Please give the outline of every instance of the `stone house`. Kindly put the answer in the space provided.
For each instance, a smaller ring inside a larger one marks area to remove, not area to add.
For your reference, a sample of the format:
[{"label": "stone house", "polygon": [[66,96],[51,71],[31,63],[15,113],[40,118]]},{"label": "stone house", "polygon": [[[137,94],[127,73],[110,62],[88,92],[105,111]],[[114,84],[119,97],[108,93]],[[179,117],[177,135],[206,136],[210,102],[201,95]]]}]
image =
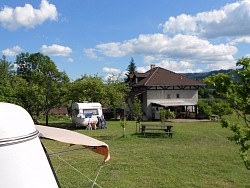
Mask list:
[{"label": "stone house", "polygon": [[144,73],[138,73],[130,74],[128,82],[132,89],[129,98],[128,103],[130,106],[134,97],[137,96],[140,100],[142,104],[143,115],[143,119],[152,120],[160,120],[160,109],[169,109],[175,113],[175,118],[195,118],[198,112],[197,106],[198,98],[198,88],[205,85],[197,80],[186,77],[184,74],[178,74],[160,67],[156,67],[151,64],[151,69]]}]

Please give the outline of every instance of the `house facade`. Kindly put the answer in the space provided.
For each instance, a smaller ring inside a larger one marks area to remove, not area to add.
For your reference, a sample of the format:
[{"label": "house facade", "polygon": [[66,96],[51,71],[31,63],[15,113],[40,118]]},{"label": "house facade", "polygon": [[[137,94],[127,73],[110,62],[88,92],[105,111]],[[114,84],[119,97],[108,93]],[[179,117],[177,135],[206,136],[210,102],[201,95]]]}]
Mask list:
[{"label": "house facade", "polygon": [[132,89],[130,95],[129,105],[131,105],[133,98],[137,96],[140,100],[142,105],[143,114],[143,118],[149,120],[160,120],[160,109],[169,109],[175,113],[175,118],[195,118],[198,112],[197,106],[198,100],[198,89],[204,85],[200,82],[194,79],[189,78],[182,74],[178,74],[168,70],[158,67],[151,66],[150,70],[144,73],[138,73],[130,74],[128,82]]}]

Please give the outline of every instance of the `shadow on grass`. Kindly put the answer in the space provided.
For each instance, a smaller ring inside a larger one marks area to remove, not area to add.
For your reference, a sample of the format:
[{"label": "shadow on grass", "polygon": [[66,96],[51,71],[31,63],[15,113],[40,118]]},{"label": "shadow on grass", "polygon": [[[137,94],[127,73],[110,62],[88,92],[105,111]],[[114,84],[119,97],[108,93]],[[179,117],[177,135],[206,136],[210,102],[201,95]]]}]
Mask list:
[{"label": "shadow on grass", "polygon": [[[47,126],[51,127],[60,128],[64,129],[75,130],[75,126],[74,128],[71,123],[65,123],[57,122],[59,123],[54,122],[53,123],[49,123],[49,125]],[[41,123],[40,125],[46,126],[45,123]]]},{"label": "shadow on grass", "polygon": [[113,140],[118,137],[110,136],[104,135],[106,136],[95,136],[96,139],[101,140]]},{"label": "shadow on grass", "polygon": [[134,136],[135,136],[139,138],[170,138],[168,135],[160,133],[154,134],[156,133],[152,134],[154,133],[150,134],[152,133],[147,133],[145,136],[141,133],[135,133],[131,135]]}]

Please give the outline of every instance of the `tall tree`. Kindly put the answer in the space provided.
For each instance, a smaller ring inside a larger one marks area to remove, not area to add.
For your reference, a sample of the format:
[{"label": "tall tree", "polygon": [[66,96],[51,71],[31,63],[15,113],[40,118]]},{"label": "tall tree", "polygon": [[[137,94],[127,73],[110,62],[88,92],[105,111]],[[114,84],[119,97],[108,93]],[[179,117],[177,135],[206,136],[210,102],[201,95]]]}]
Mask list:
[{"label": "tall tree", "polygon": [[10,62],[7,61],[6,56],[2,56],[2,59],[0,59],[0,83],[3,84],[5,82],[9,82],[7,81],[11,79],[9,78],[12,78],[14,74],[14,69],[13,71],[14,65],[14,64]]},{"label": "tall tree", "polygon": [[2,59],[0,59],[0,101],[14,103],[16,103],[17,100],[15,96],[15,93],[13,89],[12,84],[15,74],[14,68],[14,64],[10,62],[8,62],[5,56],[2,56]]},{"label": "tall tree", "polygon": [[129,81],[129,76],[130,74],[134,74],[136,71],[136,67],[133,57],[131,57],[131,60],[126,70],[129,72],[126,73],[127,79],[126,77],[125,82]]},{"label": "tall tree", "polygon": [[109,105],[113,107],[113,108],[120,107],[125,108],[126,104],[126,101],[125,103],[128,94],[130,90],[130,87],[125,83],[121,80],[120,79],[112,80],[114,79],[109,79],[106,85],[107,97],[108,98],[110,103]]},{"label": "tall tree", "polygon": [[21,89],[19,93],[19,98],[22,102],[24,108],[32,115],[42,110],[46,116],[46,125],[48,125],[48,114],[51,108],[62,105],[65,101],[66,103],[67,84],[69,84],[69,78],[65,72],[59,72],[55,64],[49,57],[44,55],[40,53],[28,54],[30,53],[22,53],[16,57],[16,61],[17,67],[17,75],[26,81],[26,84],[24,81],[20,81],[24,84],[23,87],[25,90]]},{"label": "tall tree", "polygon": [[218,74],[214,76],[211,76],[205,79],[205,83],[213,84],[215,88],[219,95],[227,101],[233,108],[237,114],[243,121],[245,123],[234,122],[230,122],[226,120],[222,120],[222,126],[228,128],[233,131],[234,135],[229,138],[230,140],[235,142],[236,144],[240,146],[240,154],[242,158],[247,169],[250,170],[249,147],[250,149],[250,114],[249,116],[250,110],[250,58],[245,58],[238,60],[237,64],[238,69],[234,70],[238,78],[239,79],[232,79],[229,75],[225,74]]},{"label": "tall tree", "polygon": [[131,60],[129,65],[127,69],[128,73],[128,74],[132,74],[136,72],[136,67],[133,57],[131,57]]},{"label": "tall tree", "polygon": [[137,98],[139,97],[135,97],[133,100],[133,102],[131,108],[132,116],[134,119],[141,118],[143,113],[142,110],[141,101]]}]

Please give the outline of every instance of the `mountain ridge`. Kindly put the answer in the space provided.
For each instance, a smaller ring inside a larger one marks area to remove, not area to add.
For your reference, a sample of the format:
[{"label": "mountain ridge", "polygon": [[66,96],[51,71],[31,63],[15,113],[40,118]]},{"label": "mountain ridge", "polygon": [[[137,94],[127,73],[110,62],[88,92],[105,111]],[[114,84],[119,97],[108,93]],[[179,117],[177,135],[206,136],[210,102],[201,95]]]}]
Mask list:
[{"label": "mountain ridge", "polygon": [[189,78],[197,79],[198,80],[202,80],[209,76],[215,75],[221,73],[227,74],[231,72],[233,70],[231,69],[226,69],[228,70],[222,69],[220,70],[216,70],[208,72],[194,73],[186,73],[185,75]]}]

